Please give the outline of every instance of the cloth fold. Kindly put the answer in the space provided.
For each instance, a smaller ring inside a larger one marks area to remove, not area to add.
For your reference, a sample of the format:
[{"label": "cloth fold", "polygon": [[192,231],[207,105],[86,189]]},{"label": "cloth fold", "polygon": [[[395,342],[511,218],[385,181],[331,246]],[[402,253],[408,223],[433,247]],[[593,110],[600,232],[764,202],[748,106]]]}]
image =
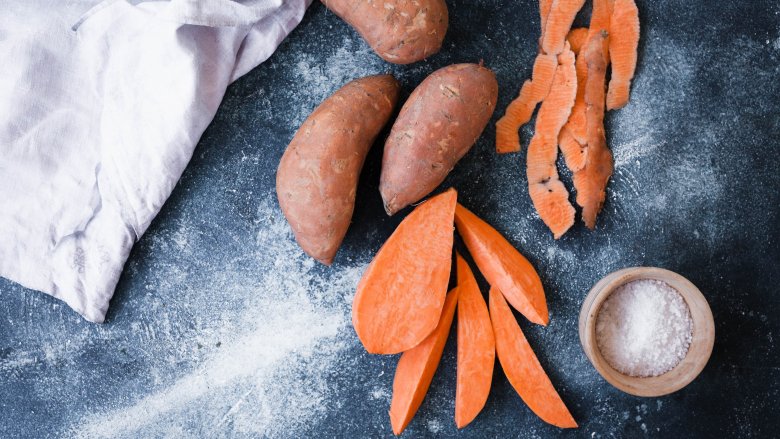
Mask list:
[{"label": "cloth fold", "polygon": [[53,1],[0,2],[0,58],[6,60],[0,69],[0,153],[0,276],[59,298],[91,322],[102,322],[123,266],[135,241],[143,234],[175,186],[230,83],[268,58],[301,19],[310,0],[179,0],[132,3],[122,0],[57,2]]}]

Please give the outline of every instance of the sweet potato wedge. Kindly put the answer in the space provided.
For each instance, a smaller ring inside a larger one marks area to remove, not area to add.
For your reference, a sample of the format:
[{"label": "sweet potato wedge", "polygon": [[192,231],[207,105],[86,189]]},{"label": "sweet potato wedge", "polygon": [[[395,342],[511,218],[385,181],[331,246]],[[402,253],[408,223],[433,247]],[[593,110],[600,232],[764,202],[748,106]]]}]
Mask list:
[{"label": "sweet potato wedge", "polygon": [[520,254],[498,231],[464,207],[458,203],[455,214],[455,220],[458,231],[470,252],[480,271],[491,285],[497,287],[502,291],[514,308],[521,312],[530,322],[545,325],[550,321],[542,283],[536,271],[527,259]]},{"label": "sweet potato wedge", "polygon": [[447,295],[437,326],[429,336],[418,345],[402,354],[396,369],[393,385],[393,392],[389,414],[394,435],[400,435],[412,419],[424,399],[439,363],[449,334],[459,296],[457,287]]},{"label": "sweet potato wedge", "polygon": [[462,256],[456,253],[456,261],[459,296],[458,303],[457,342],[457,361],[455,415],[456,426],[460,429],[466,427],[482,410],[487,400],[491,386],[495,357],[495,341],[491,322],[487,306],[471,269]]},{"label": "sweet potato wedge", "polygon": [[417,345],[431,333],[438,323],[448,286],[451,265],[453,238],[453,219],[457,196],[455,190],[451,189],[422,203],[403,220],[381,248],[367,268],[358,285],[352,308],[352,321],[357,335],[369,353],[384,354],[393,354],[405,351]]},{"label": "sweet potato wedge", "polygon": [[495,336],[497,354],[501,365],[510,383],[530,409],[545,422],[563,428],[576,428],[577,424],[558,394],[542,367],[514,317],[502,294],[497,288],[493,287],[490,291],[489,304],[490,314]]}]

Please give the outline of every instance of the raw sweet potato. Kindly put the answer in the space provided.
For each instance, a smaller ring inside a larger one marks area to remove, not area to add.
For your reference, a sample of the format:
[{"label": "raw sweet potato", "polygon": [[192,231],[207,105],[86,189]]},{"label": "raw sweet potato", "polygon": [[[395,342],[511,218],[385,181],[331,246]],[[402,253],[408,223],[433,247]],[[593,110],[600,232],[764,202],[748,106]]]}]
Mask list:
[{"label": "raw sweet potato", "polygon": [[576,428],[577,424],[566,406],[555,389],[541,365],[513,315],[502,293],[497,288],[492,287],[489,294],[489,310],[494,332],[497,356],[507,378],[512,386],[532,411],[543,420],[548,423],[563,428]]},{"label": "raw sweet potato", "polygon": [[386,211],[390,215],[409,205],[418,201],[437,187],[445,178],[460,158],[468,152],[483,131],[493,112],[496,104],[498,88],[495,76],[491,70],[476,64],[456,64],[438,70],[426,78],[412,93],[402,108],[385,144],[380,181],[380,189]]},{"label": "raw sweet potato", "polygon": [[322,0],[325,6],[352,26],[361,35],[380,57],[389,62],[397,64],[407,64],[422,60],[436,53],[440,50],[448,25],[448,11],[445,0]]},{"label": "raw sweet potato", "polygon": [[400,435],[415,415],[426,395],[440,361],[450,330],[459,297],[458,289],[454,288],[447,295],[436,328],[422,342],[402,354],[397,366],[393,383],[393,391],[389,413],[394,434]]},{"label": "raw sweet potato", "polygon": [[494,228],[459,203],[456,208],[455,219],[457,229],[479,269],[489,283],[502,291],[507,300],[531,322],[542,325],[547,325],[549,321],[549,315],[542,283],[536,271],[529,261],[521,254]]},{"label": "raw sweet potato", "polygon": [[567,37],[567,41],[569,42],[571,50],[575,53],[575,55],[579,53],[580,49],[584,44],[587,38],[588,34],[588,28],[582,27],[578,27],[570,30]]},{"label": "raw sweet potato", "polygon": [[498,153],[506,153],[520,151],[519,129],[530,120],[537,105],[545,99],[551,88],[554,75],[558,65],[558,58],[554,55],[538,54],[535,60],[532,72],[532,78],[525,81],[521,88],[519,95],[509,105],[504,116],[500,118],[496,124],[496,149]]},{"label": "raw sweet potato", "polygon": [[495,341],[491,322],[487,306],[474,276],[467,262],[456,251],[456,260],[458,287],[457,359],[455,413],[456,428],[463,428],[473,421],[483,408],[488,398],[493,376],[495,353]]},{"label": "raw sweet potato", "polygon": [[606,187],[614,169],[613,157],[607,145],[604,127],[605,97],[605,79],[609,56],[608,50],[604,52],[604,47],[608,47],[609,34],[603,31],[589,39],[581,53],[587,64],[587,75],[585,94],[586,111],[587,145],[585,167],[573,173],[573,182],[577,192],[576,202],[582,207],[582,219],[590,230],[595,229],[596,219],[604,204],[606,197]]},{"label": "raw sweet potato", "polygon": [[527,178],[530,196],[537,211],[544,222],[554,234],[555,239],[560,238],[574,223],[575,211],[569,200],[569,193],[559,177],[555,162],[558,155],[558,140],[561,128],[567,121],[575,100],[577,81],[575,66],[575,56],[566,42],[563,50],[558,56],[559,64],[555,73],[552,88],[542,104],[536,118],[535,133],[528,147],[527,160]]},{"label": "raw sweet potato", "polygon": [[575,17],[585,2],[585,0],[554,0],[550,7],[550,11],[545,22],[543,27],[542,44],[542,52],[547,54],[556,55],[560,54],[564,49],[564,44]]},{"label": "raw sweet potato", "polygon": [[606,106],[608,110],[623,108],[628,102],[631,81],[634,75],[637,61],[637,52],[640,29],[638,10],[634,0],[615,0],[610,22],[609,52],[612,65],[612,73],[606,100]]},{"label": "raw sweet potato", "polygon": [[369,353],[380,354],[394,354],[405,351],[417,345],[431,333],[439,320],[449,281],[454,230],[453,226],[457,195],[454,189],[450,189],[419,205],[403,220],[381,248],[365,271],[360,281],[353,301],[352,318],[354,328],[361,342]]},{"label": "raw sweet potato", "polygon": [[277,194],[282,211],[290,224],[298,243],[306,253],[326,265],[331,263],[345,235],[351,220],[359,175],[365,158],[376,137],[391,116],[399,95],[399,85],[392,75],[376,75],[355,80],[345,85],[320,104],[301,126],[282,157],[276,176]]}]

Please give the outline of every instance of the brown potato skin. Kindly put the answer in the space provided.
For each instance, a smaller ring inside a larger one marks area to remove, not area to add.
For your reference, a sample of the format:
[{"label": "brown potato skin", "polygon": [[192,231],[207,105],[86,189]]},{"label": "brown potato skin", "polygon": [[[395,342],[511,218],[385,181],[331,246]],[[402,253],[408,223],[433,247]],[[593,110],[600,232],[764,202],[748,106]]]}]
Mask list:
[{"label": "brown potato skin", "polygon": [[398,99],[399,85],[392,75],[375,75],[349,82],[320,104],[303,123],[290,143],[281,159],[277,172],[276,181],[277,194],[281,208],[291,227],[298,243],[305,252],[326,266],[331,264],[351,222],[358,180],[365,158],[375,139],[392,114]]},{"label": "brown potato skin", "polygon": [[453,167],[473,146],[486,126],[496,106],[498,87],[494,73],[489,69],[477,64],[458,64],[445,67],[432,73],[414,90],[402,108],[385,144],[380,181],[380,190],[387,213],[392,215],[407,206],[420,200],[441,184]]},{"label": "brown potato skin", "polygon": [[444,0],[322,0],[324,5],[349,24],[362,36],[380,57],[389,62],[397,64],[407,64],[422,60],[440,51],[448,26],[448,10]]}]

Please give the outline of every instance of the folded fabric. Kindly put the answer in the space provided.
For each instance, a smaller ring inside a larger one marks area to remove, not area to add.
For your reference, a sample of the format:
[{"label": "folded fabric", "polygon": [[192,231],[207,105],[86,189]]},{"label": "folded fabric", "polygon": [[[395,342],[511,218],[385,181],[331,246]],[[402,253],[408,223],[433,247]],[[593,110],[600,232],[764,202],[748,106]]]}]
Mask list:
[{"label": "folded fabric", "polygon": [[80,1],[29,0],[0,2],[0,141],[0,276],[59,298],[89,321],[102,322],[123,266],[135,241],[142,235],[176,185],[200,137],[212,119],[229,83],[268,58],[301,19],[310,0],[185,0],[130,2],[124,0]]}]

